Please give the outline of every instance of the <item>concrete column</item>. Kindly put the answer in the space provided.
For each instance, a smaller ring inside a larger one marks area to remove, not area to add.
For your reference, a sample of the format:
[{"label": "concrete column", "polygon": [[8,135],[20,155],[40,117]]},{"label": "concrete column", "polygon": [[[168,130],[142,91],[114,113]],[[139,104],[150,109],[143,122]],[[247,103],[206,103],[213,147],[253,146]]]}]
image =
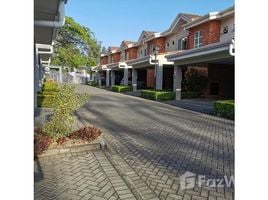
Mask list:
[{"label": "concrete column", "polygon": [[162,90],[163,80],[163,65],[158,65],[156,70],[156,89],[158,90]]},{"label": "concrete column", "polygon": [[62,77],[62,67],[59,67],[59,82],[62,83],[63,82]]},{"label": "concrete column", "polygon": [[174,66],[174,85],[173,90],[176,94],[176,100],[181,100],[181,89],[182,75],[182,71],[181,66]]},{"label": "concrete column", "polygon": [[112,70],[111,73],[111,86],[114,86],[115,84],[115,71]]},{"label": "concrete column", "polygon": [[101,76],[99,72],[97,76],[98,84],[100,87],[101,85]]},{"label": "concrete column", "polygon": [[124,68],[124,80],[123,85],[127,86],[128,84],[128,68]]},{"label": "concrete column", "polygon": [[136,92],[137,90],[137,70],[136,69],[132,69],[132,82],[133,92]]},{"label": "concrete column", "polygon": [[106,70],[106,86],[109,87],[110,85],[110,74],[109,76],[110,72],[109,74],[110,70]]}]

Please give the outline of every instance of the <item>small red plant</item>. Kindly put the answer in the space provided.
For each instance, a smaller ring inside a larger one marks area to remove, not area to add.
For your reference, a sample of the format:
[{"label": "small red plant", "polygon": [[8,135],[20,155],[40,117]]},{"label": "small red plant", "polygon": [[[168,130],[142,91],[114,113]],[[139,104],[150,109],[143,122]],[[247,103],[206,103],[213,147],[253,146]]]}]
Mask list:
[{"label": "small red plant", "polygon": [[58,143],[56,144],[63,144],[69,140],[69,138],[65,137],[61,137],[59,138],[58,138],[56,142]]},{"label": "small red plant", "polygon": [[95,127],[87,126],[89,127],[84,127],[76,131],[75,131],[68,136],[71,139],[80,139],[90,141],[95,139],[102,133],[100,129]]},{"label": "small red plant", "polygon": [[52,138],[48,136],[41,134],[37,134],[37,132],[34,136],[34,149],[35,155],[37,155],[48,149],[49,145],[52,143]]}]

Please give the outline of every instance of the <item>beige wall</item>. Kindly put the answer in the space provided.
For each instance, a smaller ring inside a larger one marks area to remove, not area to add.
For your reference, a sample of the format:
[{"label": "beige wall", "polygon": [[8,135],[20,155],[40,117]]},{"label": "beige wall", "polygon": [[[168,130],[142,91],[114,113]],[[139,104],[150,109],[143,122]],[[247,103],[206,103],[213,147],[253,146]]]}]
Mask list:
[{"label": "beige wall", "polygon": [[[221,23],[220,41],[224,41],[231,40],[233,37],[234,39],[234,18],[233,16],[222,20]],[[224,34],[223,35],[223,30],[225,26],[228,26],[228,33]]]},{"label": "beige wall", "polygon": [[[179,39],[187,36],[188,34],[187,32],[183,30],[179,30],[179,31],[171,35],[166,38],[166,50],[167,52],[172,51],[178,50],[178,41]],[[167,43],[169,43],[169,46],[167,46]],[[174,41],[174,46],[172,42]]]},{"label": "beige wall", "polygon": [[[146,41],[143,45],[139,46],[137,52],[138,50],[137,54],[137,58],[139,58],[144,57],[144,53],[148,46],[147,42]],[[142,55],[141,53],[142,50]]]},{"label": "beige wall", "polygon": [[126,50],[120,52],[120,61],[124,61],[125,59],[125,51]]}]

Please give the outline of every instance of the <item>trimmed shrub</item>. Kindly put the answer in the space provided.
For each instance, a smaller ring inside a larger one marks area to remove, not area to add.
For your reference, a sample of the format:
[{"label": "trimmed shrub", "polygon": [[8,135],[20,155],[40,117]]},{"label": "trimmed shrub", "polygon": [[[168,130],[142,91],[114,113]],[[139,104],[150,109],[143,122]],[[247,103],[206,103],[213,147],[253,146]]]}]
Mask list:
[{"label": "trimmed shrub", "polygon": [[141,97],[148,99],[155,100],[174,100],[175,98],[175,92],[170,91],[158,90],[154,91],[156,90],[142,90],[141,93]]},{"label": "trimmed shrub", "polygon": [[45,90],[46,92],[53,91],[58,91],[58,84],[54,82],[48,81],[44,82],[44,83],[42,87],[42,91],[44,92]]},{"label": "trimmed shrub", "polygon": [[125,92],[132,91],[132,87],[130,86],[117,85],[113,85],[115,86],[112,86],[112,91],[117,92]]},{"label": "trimmed shrub", "polygon": [[74,119],[73,112],[85,103],[86,103],[88,99],[88,95],[86,93],[81,95],[82,94],[76,94],[75,91],[75,86],[63,85],[64,86],[60,87],[59,92],[55,95],[52,103],[53,113],[53,114],[50,120],[45,124],[43,129],[44,133],[50,136],[54,139],[57,139],[61,137],[66,136],[71,133],[73,127]]},{"label": "trimmed shrub", "polygon": [[220,100],[222,101],[218,101],[214,102],[214,111],[217,115],[228,118],[233,119],[234,119],[235,113],[234,114],[235,109],[235,105],[234,100]]},{"label": "trimmed shrub", "polygon": [[199,92],[182,92],[182,98],[184,99],[197,98],[201,97],[201,93]]},{"label": "trimmed shrub", "polygon": [[52,106],[53,100],[55,96],[54,94],[50,95],[52,94],[38,94],[37,97],[37,106],[40,107],[46,107],[51,108]]},{"label": "trimmed shrub", "polygon": [[90,86],[97,86],[98,84],[94,81],[89,81],[88,84]]},{"label": "trimmed shrub", "polygon": [[45,81],[42,87],[42,92],[38,92],[37,97],[37,106],[40,107],[47,107],[51,108],[54,97],[57,93],[59,91],[59,87],[58,87],[57,83],[56,83],[52,81]]}]

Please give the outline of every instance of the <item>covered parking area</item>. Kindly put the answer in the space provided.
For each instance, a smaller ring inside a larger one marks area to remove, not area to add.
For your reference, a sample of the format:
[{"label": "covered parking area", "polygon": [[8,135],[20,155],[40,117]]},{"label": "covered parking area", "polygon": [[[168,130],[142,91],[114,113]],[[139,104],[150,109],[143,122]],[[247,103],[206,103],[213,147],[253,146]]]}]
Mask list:
[{"label": "covered parking area", "polygon": [[180,100],[181,98],[182,87],[183,73],[186,69],[190,67],[195,68],[202,68],[207,70],[207,81],[206,86],[204,90],[204,94],[206,98],[221,99],[234,99],[234,57],[231,51],[230,47],[231,41],[216,43],[178,53],[166,56],[168,60],[174,62],[174,90],[176,93],[176,100]]},{"label": "covered parking area", "polygon": [[173,72],[173,62],[166,61],[165,54],[158,54],[155,60],[155,57],[151,55],[141,58],[133,60],[127,61],[125,65],[130,66],[131,70],[130,69],[132,76],[132,82],[133,90],[139,89],[150,88],[155,88],[159,90],[168,89],[172,90],[173,88],[173,78],[172,80]]}]

